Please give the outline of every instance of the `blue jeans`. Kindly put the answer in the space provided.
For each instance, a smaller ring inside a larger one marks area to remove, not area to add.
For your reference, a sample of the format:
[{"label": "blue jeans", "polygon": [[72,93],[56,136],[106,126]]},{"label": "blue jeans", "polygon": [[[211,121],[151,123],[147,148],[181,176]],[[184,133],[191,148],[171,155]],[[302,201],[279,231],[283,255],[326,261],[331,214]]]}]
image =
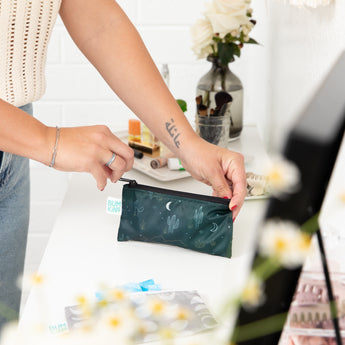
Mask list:
[{"label": "blue jeans", "polygon": [[[0,156],[0,331],[5,322],[18,318],[21,298],[21,290],[18,286],[18,279],[23,275],[29,220],[30,198],[30,190],[29,159],[1,151]],[[20,108],[32,116],[33,109],[32,104],[28,104]]]}]

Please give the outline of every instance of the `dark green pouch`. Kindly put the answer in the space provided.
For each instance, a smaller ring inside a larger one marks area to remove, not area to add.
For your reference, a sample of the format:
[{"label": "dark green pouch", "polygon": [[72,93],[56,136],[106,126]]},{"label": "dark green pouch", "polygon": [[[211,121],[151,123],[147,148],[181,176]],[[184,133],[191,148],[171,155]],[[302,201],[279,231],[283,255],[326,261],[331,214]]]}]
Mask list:
[{"label": "dark green pouch", "polygon": [[118,241],[127,241],[131,240],[172,245],[204,253],[231,258],[233,225],[232,218],[232,213],[229,209],[229,200],[216,197],[183,192],[153,187],[139,184],[133,179],[128,184],[124,185],[122,193],[122,212],[118,234]]}]

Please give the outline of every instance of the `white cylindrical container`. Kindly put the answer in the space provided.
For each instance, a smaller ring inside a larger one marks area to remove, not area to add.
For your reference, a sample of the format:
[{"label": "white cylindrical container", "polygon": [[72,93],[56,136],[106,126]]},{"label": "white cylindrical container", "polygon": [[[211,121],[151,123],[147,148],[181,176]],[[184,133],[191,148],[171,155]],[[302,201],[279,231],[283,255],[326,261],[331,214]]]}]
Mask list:
[{"label": "white cylindrical container", "polygon": [[178,158],[168,158],[168,169],[171,170],[185,170],[180,161]]}]

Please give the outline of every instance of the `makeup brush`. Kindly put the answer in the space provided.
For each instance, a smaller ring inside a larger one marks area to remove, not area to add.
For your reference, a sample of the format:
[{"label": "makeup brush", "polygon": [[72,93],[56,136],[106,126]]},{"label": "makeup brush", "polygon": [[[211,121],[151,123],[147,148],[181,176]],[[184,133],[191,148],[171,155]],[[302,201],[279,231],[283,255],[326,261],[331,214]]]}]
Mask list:
[{"label": "makeup brush", "polygon": [[203,101],[203,99],[201,95],[200,95],[196,97],[197,111],[198,115],[202,116],[206,116],[207,114],[207,110],[208,108],[202,103]]},{"label": "makeup brush", "polygon": [[231,95],[228,93],[224,91],[221,91],[216,93],[215,98],[216,106],[213,116],[224,116],[226,110],[229,102],[230,103],[231,103],[233,99]]}]

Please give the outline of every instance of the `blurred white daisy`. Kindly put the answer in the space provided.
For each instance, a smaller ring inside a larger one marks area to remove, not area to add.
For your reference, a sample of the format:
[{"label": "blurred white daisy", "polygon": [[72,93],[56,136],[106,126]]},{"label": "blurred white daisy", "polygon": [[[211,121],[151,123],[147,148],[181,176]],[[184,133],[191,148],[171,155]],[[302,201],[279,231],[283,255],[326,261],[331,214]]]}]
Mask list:
[{"label": "blurred white daisy", "polygon": [[17,286],[25,292],[31,291],[31,296],[35,301],[35,305],[36,305],[34,313],[32,313],[29,321],[31,327],[34,334],[40,328],[47,330],[48,326],[47,322],[49,314],[49,303],[47,303],[47,293],[49,282],[48,276],[41,273],[35,272],[26,272],[23,276],[19,277],[17,281]]},{"label": "blurred white daisy", "polygon": [[129,297],[128,296],[127,292],[124,289],[120,288],[113,288],[108,291],[107,296],[109,298],[107,298],[110,302],[114,302],[118,303],[120,302],[127,301]]},{"label": "blurred white daisy", "polygon": [[44,275],[40,273],[36,272],[31,272],[25,274],[19,278],[16,285],[25,291],[29,291],[32,287],[38,288],[42,288],[46,285],[47,281],[47,277]]},{"label": "blurred white daisy", "polygon": [[260,255],[267,257],[276,258],[283,267],[290,268],[294,268],[303,264],[309,252],[311,237],[299,229],[298,225],[289,221],[269,220],[263,227],[259,245]]},{"label": "blurred white daisy", "polygon": [[345,205],[345,190],[341,191],[339,195],[339,200],[340,198],[341,203]]},{"label": "blurred white daisy", "polygon": [[97,293],[98,303],[98,307],[106,307],[110,304],[115,303],[118,305],[127,304],[131,304],[130,300],[129,295],[124,289],[120,288],[110,288],[103,286]]},{"label": "blurred white daisy", "polygon": [[103,310],[101,314],[97,319],[97,322],[95,326],[95,331],[99,336],[99,340],[104,339],[104,342],[100,342],[106,344],[107,339],[112,339],[112,343],[117,344],[126,344],[126,341],[130,339],[133,335],[136,324],[137,321],[133,315],[132,310],[125,308],[122,309],[110,308],[107,310]]},{"label": "blurred white daisy", "polygon": [[241,296],[241,302],[244,308],[247,309],[252,309],[261,305],[265,300],[265,296],[263,291],[263,287],[264,285],[262,280],[258,276],[253,273],[251,273],[247,282],[242,291]]},{"label": "blurred white daisy", "polygon": [[156,298],[149,298],[147,306],[150,311],[151,311],[153,317],[154,316],[159,317],[165,315],[168,311],[168,307],[167,303],[160,299]]},{"label": "blurred white daisy", "polygon": [[94,312],[94,307],[93,303],[89,297],[84,294],[80,294],[76,296],[76,302],[80,307],[82,314],[84,318],[88,318],[92,316]]},{"label": "blurred white daisy", "polygon": [[266,176],[267,182],[267,191],[271,194],[277,196],[288,193],[294,193],[298,189],[300,181],[300,173],[296,165],[279,156],[272,157],[264,175]]}]

